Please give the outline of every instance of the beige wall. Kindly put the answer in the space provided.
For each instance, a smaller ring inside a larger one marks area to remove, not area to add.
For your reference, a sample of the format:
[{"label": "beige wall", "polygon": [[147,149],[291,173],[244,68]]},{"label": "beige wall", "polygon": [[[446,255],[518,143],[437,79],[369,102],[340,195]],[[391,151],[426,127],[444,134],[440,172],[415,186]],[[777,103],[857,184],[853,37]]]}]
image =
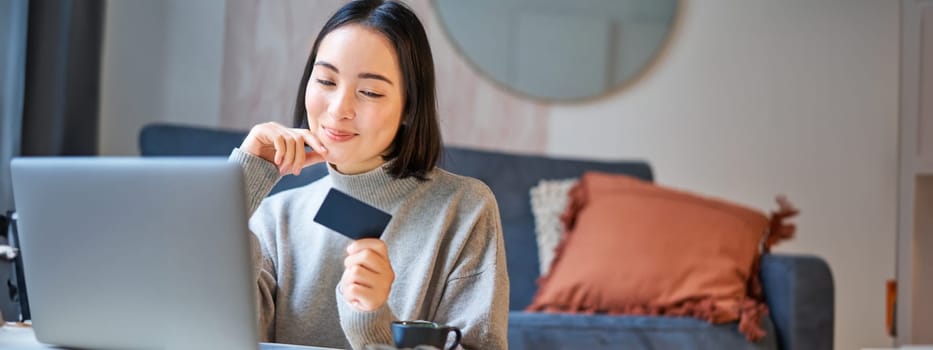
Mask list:
[{"label": "beige wall", "polygon": [[[274,2],[254,1],[232,1],[227,6],[227,33],[224,50],[223,91],[221,98],[221,122],[230,127],[246,128],[262,120],[273,120],[289,124],[301,73],[314,37],[329,16],[344,1],[338,0],[291,0]],[[428,1],[411,1],[412,7],[421,14],[432,45],[438,81],[438,101],[445,141],[457,144],[474,145],[486,148],[542,152],[546,145],[546,125],[547,106],[518,99],[500,90],[489,81],[476,74],[458,54],[436,21]]]},{"label": "beige wall", "polygon": [[[827,258],[836,277],[836,349],[891,346],[892,340],[884,334],[884,281],[895,276],[895,247],[899,17],[897,1],[857,0],[794,0],[786,1],[686,0],[681,26],[661,62],[635,86],[584,104],[552,105],[526,101],[498,88],[468,66],[447,39],[426,1],[412,1],[428,28],[437,63],[440,108],[445,139],[450,143],[493,149],[609,159],[640,158],[651,161],[661,183],[734,200],[765,210],[773,207],[772,196],[784,192],[802,211],[797,238],[778,247],[776,251],[813,254]],[[155,82],[116,77],[134,71],[116,62],[132,48],[148,49],[138,42],[119,49],[105,48],[102,151],[123,154],[130,143],[135,151],[135,128],[149,120],[164,120],[242,128],[263,120],[289,121],[295,88],[312,37],[341,0],[259,2],[243,0],[226,3],[207,2],[198,6],[205,19],[201,26],[189,30],[210,36],[185,38],[183,58],[223,66],[221,73],[202,73],[192,90],[190,75],[150,73]],[[120,101],[113,98],[131,87],[176,97]],[[178,29],[164,31],[152,35],[163,41],[186,35]],[[177,58],[153,69],[173,70],[191,63]],[[203,103],[180,104],[175,88],[187,87],[184,101],[198,100]],[[177,13],[164,20],[192,21],[194,11],[184,16]],[[107,44],[116,28],[108,18]],[[218,24],[217,11],[225,13],[225,24]],[[221,48],[213,44],[220,35],[225,39]],[[154,6],[146,1],[126,7]]]},{"label": "beige wall", "polygon": [[219,125],[221,70],[223,63],[224,14],[225,2],[221,0],[200,0],[196,1],[178,0],[120,0],[108,2],[102,57],[99,151],[106,155],[129,155],[138,154],[137,138],[139,129],[145,124],[153,122],[172,122],[199,125]]},{"label": "beige wall", "polygon": [[654,73],[629,91],[589,105],[555,107],[549,118],[548,154],[585,155],[604,158],[631,157],[650,159],[661,183],[713,194],[765,209],[773,208],[773,194],[784,193],[801,209],[796,239],[778,246],[777,251],[816,254],[828,259],[836,281],[836,349],[889,346],[893,341],[884,334],[885,280],[895,277],[895,266],[899,35],[898,4],[893,1],[692,1],[687,5],[683,25],[666,57]]}]

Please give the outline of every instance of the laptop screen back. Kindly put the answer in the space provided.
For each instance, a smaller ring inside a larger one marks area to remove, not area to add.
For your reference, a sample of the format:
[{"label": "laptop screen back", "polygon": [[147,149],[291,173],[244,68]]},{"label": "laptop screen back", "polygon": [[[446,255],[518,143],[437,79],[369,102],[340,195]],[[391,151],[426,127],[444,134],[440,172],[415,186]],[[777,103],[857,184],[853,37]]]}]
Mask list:
[{"label": "laptop screen back", "polygon": [[17,158],[12,163],[12,176],[26,282],[28,286],[33,325],[38,340],[45,343],[73,347],[127,349],[254,349],[258,348],[251,259],[241,171],[238,165],[214,158]]}]

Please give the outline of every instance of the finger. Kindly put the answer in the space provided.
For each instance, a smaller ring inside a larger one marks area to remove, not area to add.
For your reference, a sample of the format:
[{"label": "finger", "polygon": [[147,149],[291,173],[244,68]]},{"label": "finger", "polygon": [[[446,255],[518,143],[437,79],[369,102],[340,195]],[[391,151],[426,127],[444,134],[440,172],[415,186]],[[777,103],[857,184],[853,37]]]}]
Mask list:
[{"label": "finger", "polygon": [[389,276],[394,272],[388,259],[369,249],[367,249],[348,256],[345,260],[345,269],[354,265],[359,265],[369,269],[377,273]]},{"label": "finger", "polygon": [[369,288],[373,288],[376,286],[381,286],[385,284],[376,273],[366,268],[359,265],[353,265],[345,271],[346,277],[348,282],[361,285]]},{"label": "finger", "polygon": [[295,152],[294,156],[295,158],[292,164],[291,171],[293,175],[299,175],[303,166],[305,162],[306,152],[304,152],[304,143],[303,138],[299,135],[293,135],[293,141],[295,144]]},{"label": "finger", "polygon": [[359,276],[365,276],[368,272],[363,269],[357,268],[356,270],[352,269],[345,271],[341,278],[339,290],[343,298],[353,306],[363,310],[373,310],[379,307],[385,303],[391,291],[391,282],[378,278],[371,279]]},{"label": "finger", "polygon": [[340,292],[346,300],[350,301],[354,300],[358,300],[361,296],[368,295],[368,290],[371,290],[371,287],[358,283],[352,281],[350,275],[346,274],[342,278],[340,284]]},{"label": "finger", "polygon": [[341,296],[349,303],[353,305],[358,305],[359,302],[355,294],[350,291],[351,287],[354,284],[341,281],[338,289]]},{"label": "finger", "polygon": [[273,139],[273,144],[275,149],[274,162],[280,168],[285,151],[286,146],[283,138],[279,136],[275,136]]},{"label": "finger", "polygon": [[367,311],[375,309],[378,302],[386,300],[385,298],[379,296],[384,293],[358,284],[350,284],[345,291],[345,298],[349,295],[348,300],[351,300],[351,304],[363,310]]},{"label": "finger", "polygon": [[376,253],[388,259],[387,247],[384,241],[376,238],[363,238],[365,239],[360,239],[353,242],[347,247],[347,253],[352,254],[367,249],[371,249]]},{"label": "finger", "polygon": [[347,290],[349,286],[353,284],[354,283],[350,280],[351,276],[345,271],[345,272],[341,277],[340,281],[338,283],[339,287],[338,289],[341,295],[350,296],[349,292]]},{"label": "finger", "polygon": [[287,174],[291,172],[291,168],[295,157],[296,146],[294,141],[287,133],[282,136],[286,146],[285,148],[286,150],[283,161],[280,167],[280,171]]},{"label": "finger", "polygon": [[352,304],[360,305],[364,303],[364,299],[369,298],[372,294],[370,288],[358,284],[350,283],[345,285],[344,286],[344,298]]},{"label": "finger", "polygon": [[302,136],[306,144],[307,144],[315,151],[319,153],[327,153],[328,151],[324,145],[318,140],[310,130],[304,129],[294,129],[298,134]]},{"label": "finger", "polygon": [[324,155],[328,152],[321,142],[307,129],[295,129],[297,134],[301,136],[304,142],[311,150],[305,150],[305,160],[300,166],[305,167],[325,161]]},{"label": "finger", "polygon": [[364,250],[348,256],[344,260],[344,265],[345,269],[350,269],[355,266],[359,266],[370,270],[379,275],[390,275],[391,267],[388,261],[371,250]]}]

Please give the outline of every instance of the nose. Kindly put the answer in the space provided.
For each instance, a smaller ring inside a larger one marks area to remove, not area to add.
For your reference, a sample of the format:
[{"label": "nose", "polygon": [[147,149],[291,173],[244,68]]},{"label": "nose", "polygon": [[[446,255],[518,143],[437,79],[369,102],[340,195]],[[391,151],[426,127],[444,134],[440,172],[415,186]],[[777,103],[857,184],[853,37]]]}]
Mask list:
[{"label": "nose", "polygon": [[342,119],[353,119],[355,116],[355,105],[354,92],[350,89],[340,89],[331,95],[328,108],[328,112],[331,117],[337,120]]}]

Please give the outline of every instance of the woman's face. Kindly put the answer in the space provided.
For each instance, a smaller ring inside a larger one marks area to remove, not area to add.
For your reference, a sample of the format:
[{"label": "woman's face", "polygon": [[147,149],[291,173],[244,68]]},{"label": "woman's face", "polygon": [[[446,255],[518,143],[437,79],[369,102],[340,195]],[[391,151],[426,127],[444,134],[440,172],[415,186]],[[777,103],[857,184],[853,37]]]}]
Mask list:
[{"label": "woman's face", "polygon": [[311,75],[306,88],[305,103],[310,131],[315,134],[327,149],[326,160],[342,173],[351,174],[366,172],[384,164],[381,156],[389,147],[399,128],[404,101],[404,94],[398,60],[393,45],[381,33],[357,24],[349,24],[332,31],[324,37],[319,46]]}]

